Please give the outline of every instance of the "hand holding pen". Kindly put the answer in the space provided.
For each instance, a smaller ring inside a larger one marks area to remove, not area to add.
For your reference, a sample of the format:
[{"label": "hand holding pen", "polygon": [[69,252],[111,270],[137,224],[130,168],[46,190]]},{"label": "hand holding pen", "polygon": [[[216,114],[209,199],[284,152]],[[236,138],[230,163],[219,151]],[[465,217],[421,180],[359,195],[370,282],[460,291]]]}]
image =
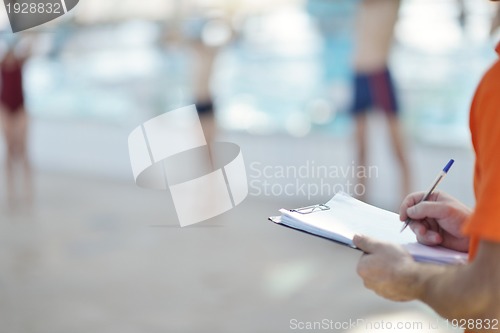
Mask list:
[{"label": "hand holding pen", "polygon": [[[447,174],[454,162],[454,161],[452,158],[438,175],[430,188],[423,197],[420,202],[427,201],[441,181],[442,181]],[[405,230],[407,228],[411,221],[412,220],[408,217],[405,222],[401,230],[401,232]]]}]

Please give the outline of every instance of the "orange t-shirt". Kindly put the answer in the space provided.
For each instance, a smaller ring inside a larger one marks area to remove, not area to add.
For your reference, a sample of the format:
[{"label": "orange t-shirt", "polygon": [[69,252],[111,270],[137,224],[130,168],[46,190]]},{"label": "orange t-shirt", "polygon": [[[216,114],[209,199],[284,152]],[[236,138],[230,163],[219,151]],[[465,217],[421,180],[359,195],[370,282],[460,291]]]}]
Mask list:
[{"label": "orange t-shirt", "polygon": [[[471,106],[470,119],[470,126],[472,141],[476,155],[474,178],[474,188],[476,200],[476,207],[463,228],[463,232],[471,238],[469,253],[469,260],[473,259],[477,250],[479,240],[484,240],[500,242],[500,61],[497,61],[485,75],[479,85]],[[500,43],[496,51],[500,53]]]}]

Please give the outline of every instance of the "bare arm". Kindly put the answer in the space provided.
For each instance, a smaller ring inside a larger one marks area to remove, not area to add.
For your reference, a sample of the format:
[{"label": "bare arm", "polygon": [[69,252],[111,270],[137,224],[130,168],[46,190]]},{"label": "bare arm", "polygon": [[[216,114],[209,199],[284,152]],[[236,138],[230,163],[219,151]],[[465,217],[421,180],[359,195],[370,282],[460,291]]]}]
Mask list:
[{"label": "bare arm", "polygon": [[[418,263],[400,246],[379,242],[365,237],[355,236],[354,244],[365,252],[359,262],[357,271],[364,281],[365,286],[385,298],[398,301],[408,301],[417,299],[426,303],[442,316],[451,320],[467,319],[496,320],[500,319],[500,266],[498,260],[500,253],[500,243],[481,242],[477,256],[474,261],[466,265],[446,266]],[[476,325],[473,331],[486,332],[485,326]]]},{"label": "bare arm", "polygon": [[417,298],[426,303],[442,316],[451,319],[458,319],[462,318],[473,319],[500,319],[500,267],[498,259],[500,255],[500,243],[481,241],[478,253],[474,261],[467,265],[461,266],[447,266],[423,265],[421,272],[418,277],[420,290]]}]

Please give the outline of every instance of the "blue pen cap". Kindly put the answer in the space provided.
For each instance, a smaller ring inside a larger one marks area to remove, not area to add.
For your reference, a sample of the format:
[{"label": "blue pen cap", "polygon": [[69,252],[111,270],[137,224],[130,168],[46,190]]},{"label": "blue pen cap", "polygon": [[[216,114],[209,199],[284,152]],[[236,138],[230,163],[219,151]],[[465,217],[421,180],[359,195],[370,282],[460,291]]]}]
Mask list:
[{"label": "blue pen cap", "polygon": [[443,169],[444,172],[447,173],[453,164],[454,163],[454,159],[450,159],[450,160],[447,164]]}]

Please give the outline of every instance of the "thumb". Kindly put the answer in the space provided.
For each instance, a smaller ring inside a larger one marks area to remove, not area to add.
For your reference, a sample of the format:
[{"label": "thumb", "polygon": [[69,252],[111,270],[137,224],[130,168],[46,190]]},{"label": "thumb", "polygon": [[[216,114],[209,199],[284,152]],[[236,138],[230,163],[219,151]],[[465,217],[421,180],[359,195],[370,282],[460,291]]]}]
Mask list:
[{"label": "thumb", "polygon": [[424,201],[418,204],[407,209],[407,214],[410,218],[415,220],[419,220],[427,218],[433,218],[438,219],[443,218],[447,216],[449,212],[449,207],[441,202]]},{"label": "thumb", "polygon": [[368,237],[359,235],[355,235],[353,239],[353,242],[356,247],[360,249],[364,252],[367,253],[371,253],[376,251],[376,250],[379,246],[380,242]]}]

